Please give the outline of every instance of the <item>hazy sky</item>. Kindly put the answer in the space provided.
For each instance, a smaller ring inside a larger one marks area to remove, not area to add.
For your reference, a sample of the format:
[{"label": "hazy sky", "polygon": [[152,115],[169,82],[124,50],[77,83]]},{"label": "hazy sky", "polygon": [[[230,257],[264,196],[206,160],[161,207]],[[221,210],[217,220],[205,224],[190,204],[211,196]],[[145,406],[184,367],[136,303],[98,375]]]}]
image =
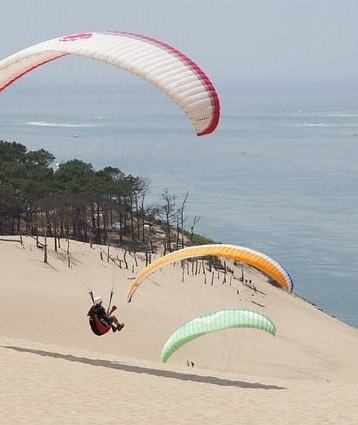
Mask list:
[{"label": "hazy sky", "polygon": [[152,36],[173,45],[193,59],[211,76],[216,78],[226,76],[242,78],[247,76],[260,77],[355,77],[358,73],[357,37],[358,33],[358,0],[194,0],[64,0],[60,1],[42,0],[13,0],[3,5],[0,32],[1,36],[0,59],[35,43],[62,35],[86,31],[109,30],[124,30]]}]

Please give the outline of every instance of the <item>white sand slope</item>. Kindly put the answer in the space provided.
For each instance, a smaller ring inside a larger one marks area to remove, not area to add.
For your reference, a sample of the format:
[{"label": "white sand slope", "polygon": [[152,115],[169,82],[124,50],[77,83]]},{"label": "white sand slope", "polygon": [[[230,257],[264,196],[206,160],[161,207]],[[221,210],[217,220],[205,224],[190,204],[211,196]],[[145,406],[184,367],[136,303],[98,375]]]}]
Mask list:
[{"label": "white sand slope", "polygon": [[[240,282],[241,267],[236,268],[235,275],[224,283],[222,274],[206,272],[206,284],[202,269],[196,276],[191,266],[183,271],[179,263],[164,267],[142,283],[130,304],[125,303],[127,291],[136,273],[144,267],[144,259],[127,254],[125,268],[123,251],[110,248],[111,259],[107,262],[107,248],[71,241],[68,262],[67,243],[63,240],[56,254],[53,240],[48,240],[49,251],[48,264],[43,263],[44,250],[37,248],[34,238],[25,237],[21,246],[18,237],[1,237],[0,246],[0,296],[2,307],[0,330],[1,399],[0,410],[1,423],[60,424],[94,423],[113,424],[123,423],[142,424],[228,423],[235,420],[245,424],[264,423],[291,424],[358,424],[358,330],[331,317],[294,295],[290,295],[268,284],[265,277],[255,270],[245,267],[243,275],[255,285],[256,291]],[[208,335],[191,342],[177,351],[164,365],[159,362],[162,347],[168,336],[182,323],[202,313],[230,307],[252,308],[265,313],[276,323],[276,337],[254,329],[233,329]],[[91,303],[88,291],[92,290],[106,300],[113,286],[118,318],[126,323],[122,332],[98,337],[91,332],[86,316]],[[187,361],[194,361],[194,367],[187,367]]]}]

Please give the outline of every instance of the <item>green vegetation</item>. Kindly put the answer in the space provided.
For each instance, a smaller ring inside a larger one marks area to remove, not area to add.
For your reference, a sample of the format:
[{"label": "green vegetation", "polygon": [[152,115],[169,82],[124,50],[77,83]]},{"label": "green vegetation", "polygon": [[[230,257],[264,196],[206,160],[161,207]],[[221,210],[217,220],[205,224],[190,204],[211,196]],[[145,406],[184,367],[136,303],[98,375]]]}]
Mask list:
[{"label": "green vegetation", "polygon": [[[53,166],[54,156],[45,150],[29,151],[21,143],[0,141],[0,234],[26,234],[68,238],[100,244],[114,244],[136,250],[146,250],[155,248],[155,244],[162,243],[165,251],[181,248],[188,243],[200,244],[210,242],[205,237],[184,231],[184,209],[188,194],[178,209],[175,202],[176,197],[172,195],[165,189],[158,203],[147,206],[145,200],[149,185],[146,179],[125,174],[117,168],[109,167],[96,171],[91,164],[75,159],[59,165],[55,170]],[[155,237],[155,223],[160,223],[162,241]]]},{"label": "green vegetation", "polygon": [[193,245],[198,245],[211,244],[218,243],[213,240],[206,238],[206,237],[199,234],[194,233],[190,234],[189,232],[184,230],[184,234],[190,239]]}]

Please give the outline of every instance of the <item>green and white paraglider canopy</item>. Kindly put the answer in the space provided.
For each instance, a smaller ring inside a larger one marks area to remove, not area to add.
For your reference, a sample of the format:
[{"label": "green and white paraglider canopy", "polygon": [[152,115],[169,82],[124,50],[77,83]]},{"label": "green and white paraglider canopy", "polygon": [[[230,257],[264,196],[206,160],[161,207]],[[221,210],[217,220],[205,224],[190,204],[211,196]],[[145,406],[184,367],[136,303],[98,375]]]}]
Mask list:
[{"label": "green and white paraglider canopy", "polygon": [[207,313],[191,320],[183,324],[168,338],[163,347],[161,355],[161,361],[166,362],[172,354],[184,345],[193,340],[209,333],[231,328],[251,328],[266,331],[274,336],[276,332],[276,328],[273,322],[265,315],[255,310],[238,308],[224,310]]}]

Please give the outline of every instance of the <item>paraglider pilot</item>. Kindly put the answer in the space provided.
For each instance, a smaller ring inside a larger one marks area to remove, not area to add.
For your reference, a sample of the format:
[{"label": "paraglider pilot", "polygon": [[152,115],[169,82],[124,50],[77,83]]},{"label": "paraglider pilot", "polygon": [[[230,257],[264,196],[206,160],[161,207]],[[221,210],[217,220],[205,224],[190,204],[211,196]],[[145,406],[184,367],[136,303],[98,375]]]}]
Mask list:
[{"label": "paraglider pilot", "polygon": [[110,325],[113,332],[120,331],[124,327],[124,323],[120,323],[117,318],[117,317],[112,314],[117,308],[114,304],[107,313],[105,309],[102,305],[102,297],[95,297],[93,300],[93,305],[90,309],[87,314],[88,317],[92,317],[96,315],[103,325],[106,326]]}]

